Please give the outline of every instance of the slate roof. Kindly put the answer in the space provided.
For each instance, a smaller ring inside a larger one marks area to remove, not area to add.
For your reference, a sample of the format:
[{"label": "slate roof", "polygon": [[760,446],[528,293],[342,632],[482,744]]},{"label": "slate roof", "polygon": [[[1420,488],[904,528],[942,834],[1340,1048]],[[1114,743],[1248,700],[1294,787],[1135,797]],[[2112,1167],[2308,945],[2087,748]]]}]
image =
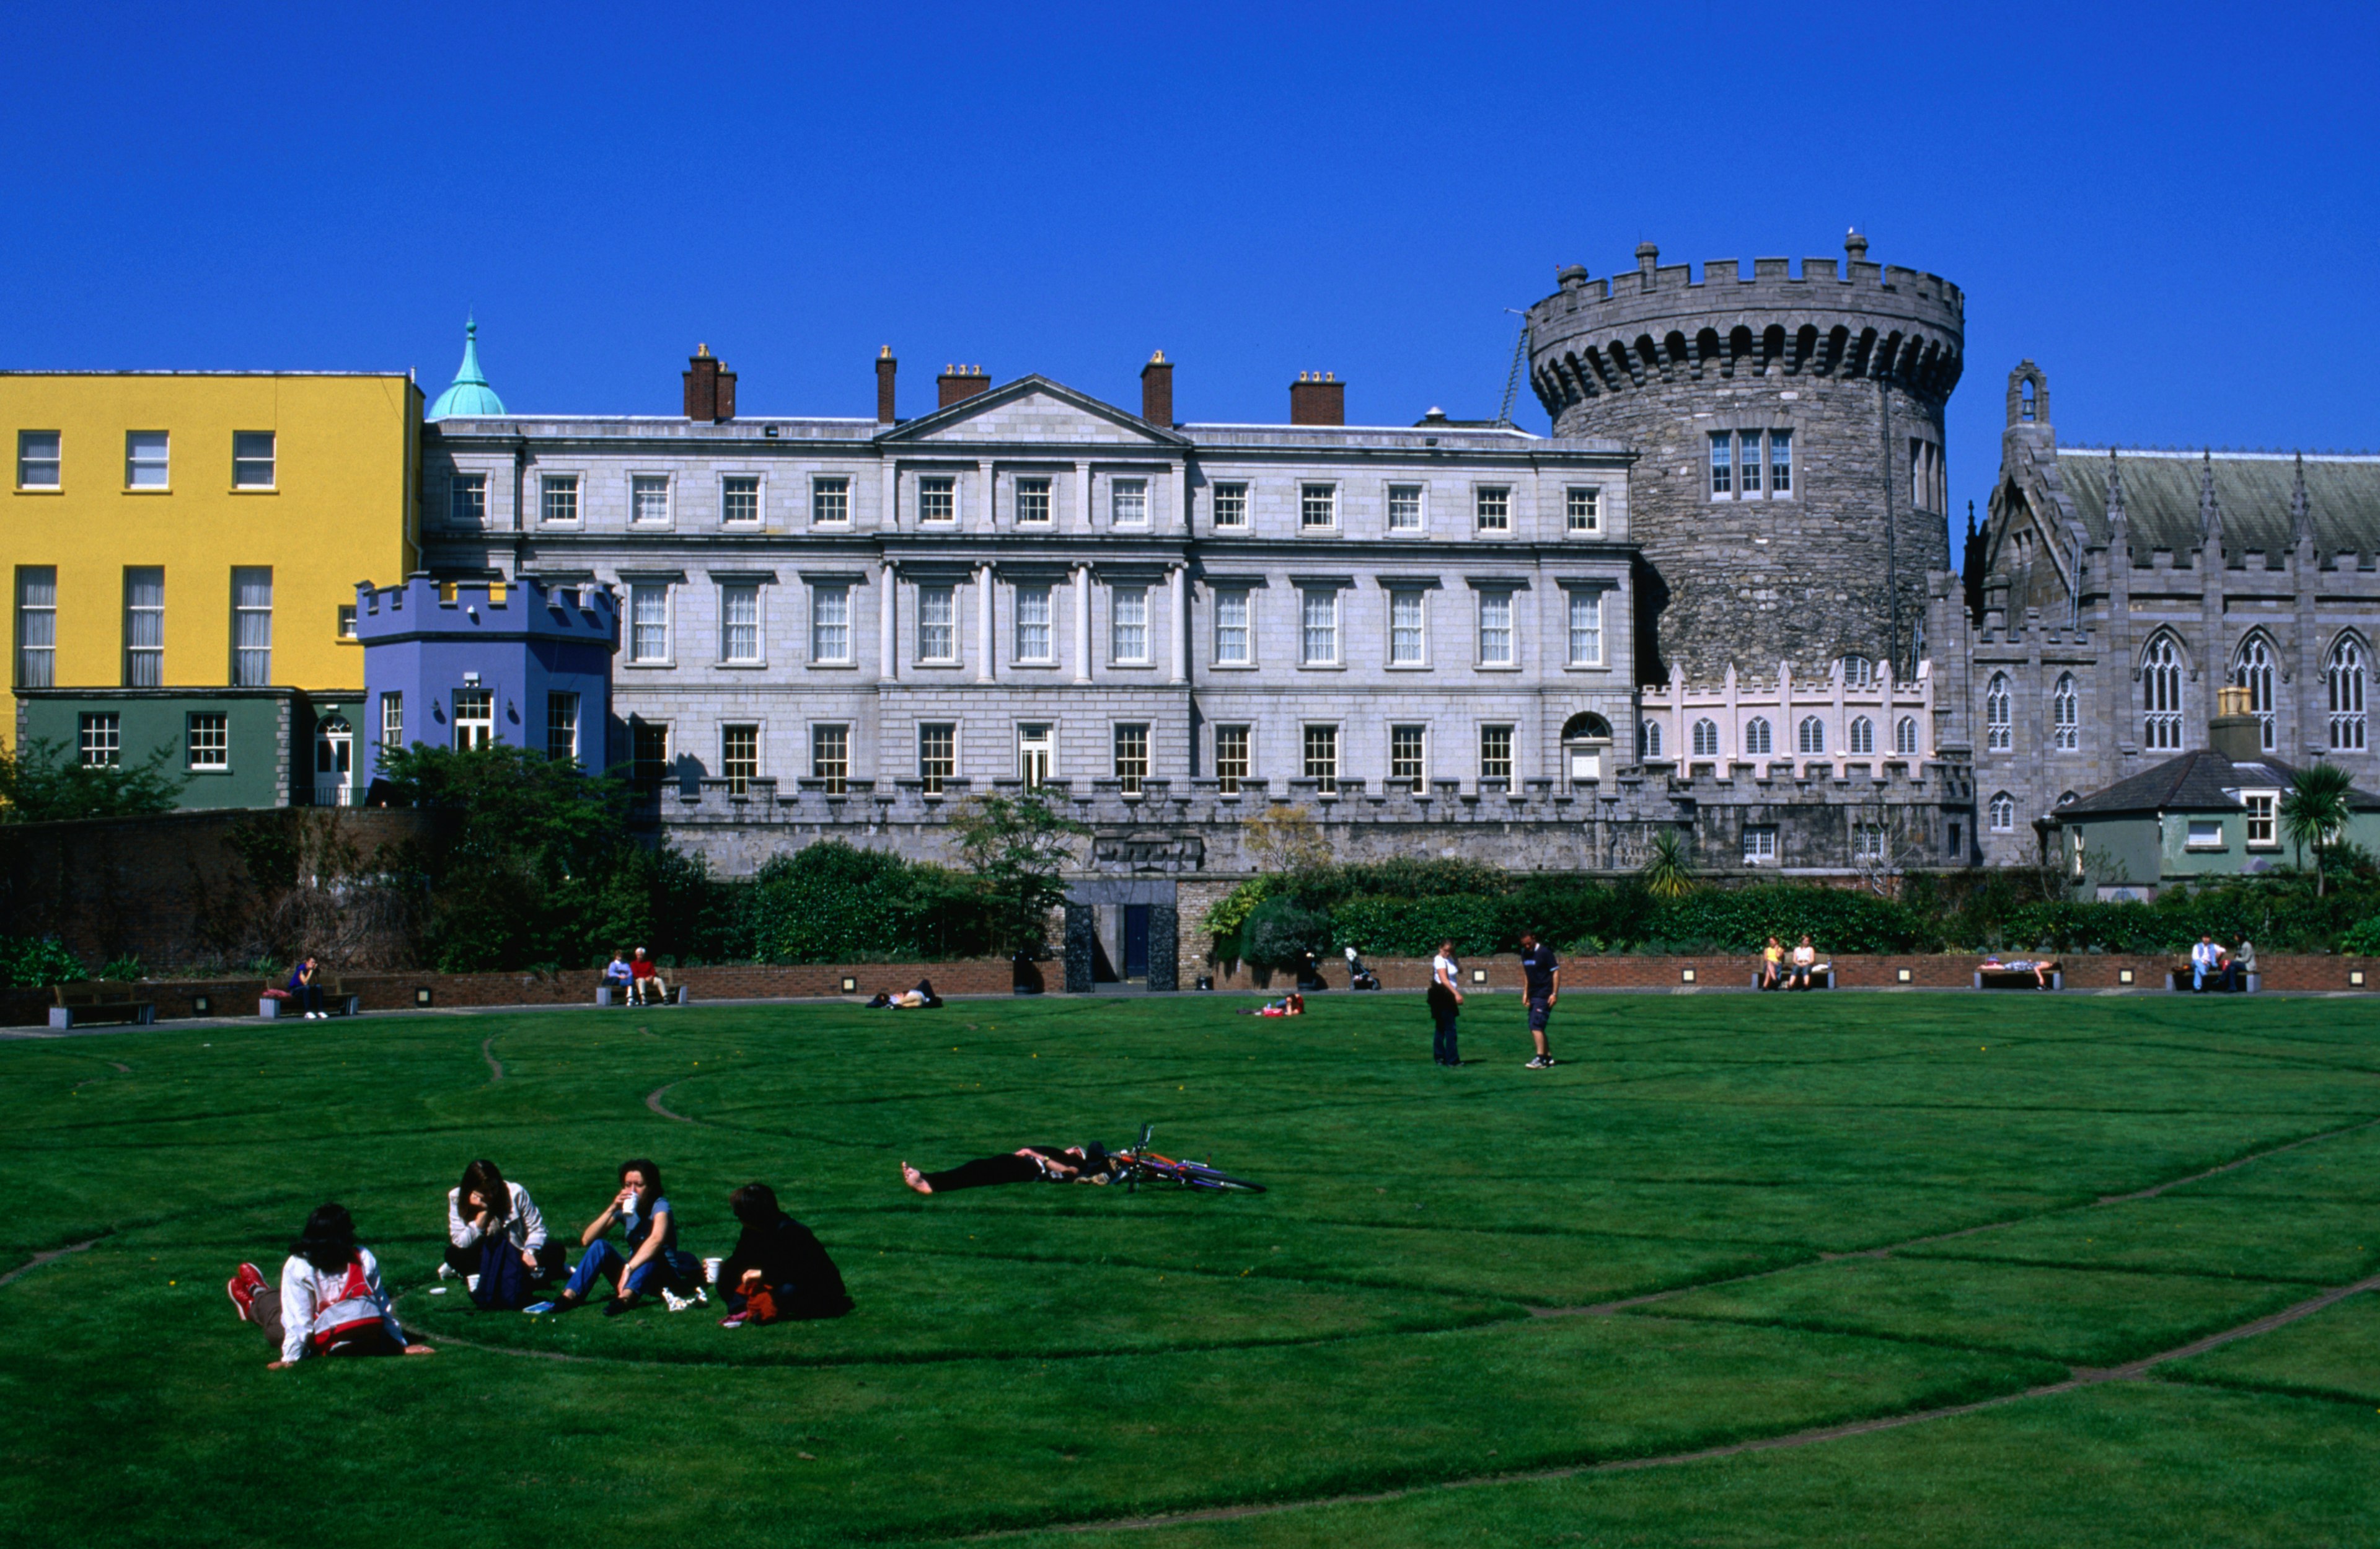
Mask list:
[{"label": "slate roof", "polygon": [[[2254,549],[2276,555],[2294,549],[2291,501],[2298,459],[2289,454],[2118,452],[2114,461],[2120,471],[2131,546],[2137,558],[2154,548],[2197,549],[2204,542],[2200,506],[2202,468],[2211,468],[2226,549],[2234,554]],[[2306,456],[2301,462],[2318,554],[2380,552],[2380,456]],[[2107,491],[2110,459],[2106,448],[2060,447],[2056,455],[2059,482],[2095,544],[2107,542]]]},{"label": "slate roof", "polygon": [[[2276,760],[2265,759],[2237,762],[2209,749],[2188,752],[2057,809],[2051,815],[2058,821],[2125,814],[2183,811],[2237,811],[2242,808],[2237,794],[2241,789],[2294,789],[2298,772]],[[2350,788],[2348,801],[2355,811],[2380,811],[2380,796]]]}]

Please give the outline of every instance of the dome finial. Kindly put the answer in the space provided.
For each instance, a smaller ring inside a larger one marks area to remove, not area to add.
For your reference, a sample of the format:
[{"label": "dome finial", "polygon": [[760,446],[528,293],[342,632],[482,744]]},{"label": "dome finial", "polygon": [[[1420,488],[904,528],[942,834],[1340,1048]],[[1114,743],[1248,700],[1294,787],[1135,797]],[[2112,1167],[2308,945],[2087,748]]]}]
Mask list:
[{"label": "dome finial", "polygon": [[503,402],[491,386],[479,362],[476,350],[476,317],[467,311],[466,345],[462,360],[453,383],[435,401],[427,417],[432,421],[459,417],[498,417],[506,414]]}]

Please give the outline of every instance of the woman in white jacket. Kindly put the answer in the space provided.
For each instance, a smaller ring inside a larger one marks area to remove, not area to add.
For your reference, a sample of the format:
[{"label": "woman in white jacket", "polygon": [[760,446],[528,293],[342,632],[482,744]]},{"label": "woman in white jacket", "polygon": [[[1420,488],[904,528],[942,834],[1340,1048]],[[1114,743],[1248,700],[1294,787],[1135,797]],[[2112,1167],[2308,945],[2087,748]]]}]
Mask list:
[{"label": "woman in white jacket", "polygon": [[277,1346],[279,1356],[268,1368],[284,1369],[309,1356],[429,1355],[432,1348],[410,1342],[391,1310],[381,1283],[376,1257],[357,1243],[352,1217],[344,1206],[328,1202],[314,1211],[293,1246],[276,1290],[252,1264],[243,1263],[225,1288],[241,1318],[262,1331]]},{"label": "woman in white jacket", "polygon": [[493,1161],[480,1159],[468,1164],[459,1186],[448,1193],[448,1242],[442,1272],[465,1275],[473,1301],[483,1310],[516,1310],[535,1299],[533,1293],[564,1272],[565,1255],[562,1245],[550,1242],[541,1214],[526,1188],[506,1180]]}]

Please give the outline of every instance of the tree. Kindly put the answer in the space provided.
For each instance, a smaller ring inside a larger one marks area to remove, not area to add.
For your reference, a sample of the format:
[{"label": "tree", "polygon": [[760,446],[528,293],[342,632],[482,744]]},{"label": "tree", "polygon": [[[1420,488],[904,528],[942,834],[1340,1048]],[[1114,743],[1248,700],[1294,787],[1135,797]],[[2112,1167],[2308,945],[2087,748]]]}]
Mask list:
[{"label": "tree", "polygon": [[1647,892],[1656,897],[1665,899],[1682,897],[1692,892],[1695,884],[1691,860],[1678,831],[1673,828],[1664,828],[1656,834],[1649,848],[1651,851],[1638,874]]},{"label": "tree", "polygon": [[1243,821],[1243,842],[1249,854],[1266,871],[1302,876],[1323,870],[1332,860],[1329,842],[1308,812],[1301,807],[1272,805]]},{"label": "tree", "polygon": [[2317,897],[2325,892],[2324,859],[2325,848],[2340,836],[2351,812],[2348,800],[2352,778],[2342,766],[2319,762],[2299,773],[2293,787],[2281,800],[2279,811],[2284,829],[2301,853],[2309,845],[2313,851]]},{"label": "tree", "polygon": [[975,796],[959,805],[949,820],[962,854],[986,896],[1000,949],[1010,956],[1040,950],[1047,914],[1064,900],[1066,889],[1060,873],[1073,858],[1072,839],[1091,832],[1087,825],[1058,811],[1039,794],[1028,793],[1013,797],[995,794]]},{"label": "tree", "polygon": [[174,750],[161,746],[147,760],[136,764],[83,764],[61,745],[48,739],[30,739],[12,751],[0,749],[0,822],[43,822],[157,814],[176,810],[188,777],[174,770]]}]

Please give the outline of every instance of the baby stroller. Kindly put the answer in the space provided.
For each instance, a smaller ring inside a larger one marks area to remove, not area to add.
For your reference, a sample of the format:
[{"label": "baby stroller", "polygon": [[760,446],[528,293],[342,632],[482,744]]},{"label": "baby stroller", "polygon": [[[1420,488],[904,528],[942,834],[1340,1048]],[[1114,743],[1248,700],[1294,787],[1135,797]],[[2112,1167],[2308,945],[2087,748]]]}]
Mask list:
[{"label": "baby stroller", "polygon": [[1350,978],[1350,989],[1356,991],[1369,990],[1377,991],[1381,989],[1381,984],[1376,974],[1364,964],[1355,948],[1351,945],[1343,949]]}]

